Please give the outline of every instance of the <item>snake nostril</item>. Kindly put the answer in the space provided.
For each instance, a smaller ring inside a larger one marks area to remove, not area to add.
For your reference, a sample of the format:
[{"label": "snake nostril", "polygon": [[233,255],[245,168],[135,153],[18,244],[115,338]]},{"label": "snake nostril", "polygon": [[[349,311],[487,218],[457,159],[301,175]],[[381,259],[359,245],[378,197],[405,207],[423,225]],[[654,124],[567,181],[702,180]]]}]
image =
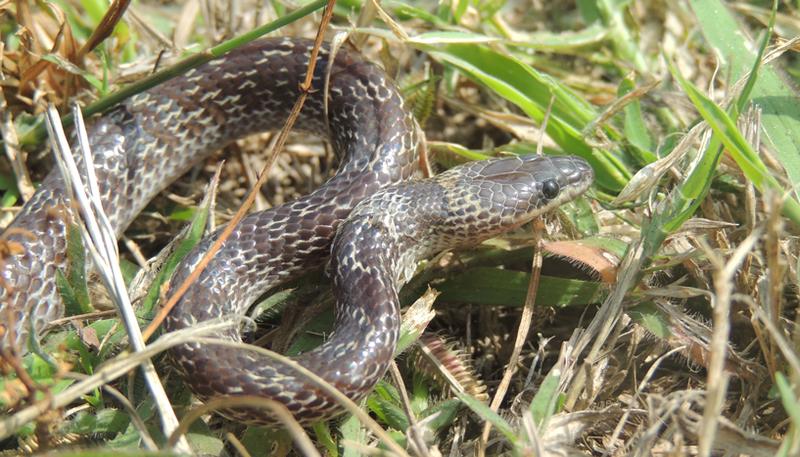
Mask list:
[{"label": "snake nostril", "polygon": [[558,196],[560,191],[560,187],[558,183],[553,179],[548,179],[542,183],[542,192],[545,198],[549,200],[553,199]]}]

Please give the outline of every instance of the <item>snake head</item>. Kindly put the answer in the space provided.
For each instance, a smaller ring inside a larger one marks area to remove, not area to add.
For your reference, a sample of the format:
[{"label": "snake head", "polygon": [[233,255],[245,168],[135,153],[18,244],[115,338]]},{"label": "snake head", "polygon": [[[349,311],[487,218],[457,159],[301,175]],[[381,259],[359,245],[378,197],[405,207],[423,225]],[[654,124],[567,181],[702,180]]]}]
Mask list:
[{"label": "snake head", "polygon": [[[442,185],[449,189],[448,193],[452,215],[459,219],[464,231],[470,231],[469,226],[478,227],[482,240],[516,227],[579,196],[590,186],[594,178],[593,170],[584,159],[573,156],[546,156],[530,155],[499,158],[462,165],[441,175]],[[472,234],[462,233],[468,239]]]}]

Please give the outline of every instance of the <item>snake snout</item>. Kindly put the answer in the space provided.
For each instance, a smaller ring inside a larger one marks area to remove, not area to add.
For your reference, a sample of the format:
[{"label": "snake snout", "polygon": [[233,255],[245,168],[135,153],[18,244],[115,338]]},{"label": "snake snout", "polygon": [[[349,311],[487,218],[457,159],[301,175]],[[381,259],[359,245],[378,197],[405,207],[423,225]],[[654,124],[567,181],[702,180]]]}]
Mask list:
[{"label": "snake snout", "polygon": [[497,228],[512,227],[527,222],[535,217],[577,197],[589,187],[595,177],[592,169],[584,159],[572,156],[539,156],[531,155],[488,160],[480,164],[476,175],[472,178],[479,189],[478,193],[489,214],[496,215],[488,218],[498,224]]},{"label": "snake snout", "polygon": [[539,215],[576,198],[588,189],[594,179],[594,173],[590,165],[582,158],[575,156],[541,156],[543,157],[523,158],[523,167],[528,170],[533,179],[531,183],[533,190],[528,201],[530,208],[531,216]]},{"label": "snake snout", "polygon": [[594,179],[594,172],[590,165],[582,158],[575,156],[556,156],[545,158],[550,162],[550,166],[542,167],[541,176],[537,176],[537,181],[542,183],[541,190],[544,198],[549,201],[556,201],[556,205],[569,201],[586,191]]}]

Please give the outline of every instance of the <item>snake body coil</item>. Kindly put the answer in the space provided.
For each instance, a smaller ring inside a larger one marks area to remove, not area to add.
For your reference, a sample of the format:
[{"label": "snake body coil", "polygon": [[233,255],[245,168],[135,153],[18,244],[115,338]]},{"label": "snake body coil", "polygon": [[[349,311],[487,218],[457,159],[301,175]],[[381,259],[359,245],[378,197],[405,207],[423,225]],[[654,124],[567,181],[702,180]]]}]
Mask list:
[{"label": "snake body coil", "polygon": [[[242,314],[261,293],[325,262],[336,234],[330,268],[337,298],[335,330],[325,344],[295,359],[353,399],[362,398],[384,373],[392,356],[399,331],[398,289],[420,258],[454,245],[473,243],[518,225],[584,191],[592,179],[592,171],[582,159],[566,157],[536,157],[497,159],[455,168],[431,180],[402,182],[414,174],[421,134],[396,89],[381,70],[347,51],[338,52],[332,62],[326,47],[320,55],[312,90],[297,124],[307,131],[327,134],[341,161],[337,174],[316,191],[297,201],[245,218],[164,322],[168,331],[215,318]],[[136,97],[99,119],[88,133],[105,209],[120,234],[148,200],[200,158],[234,139],[280,125],[296,100],[312,43],[304,40],[276,39],[250,44]],[[0,314],[3,322],[12,322],[0,344],[15,343],[21,347],[30,327],[37,334],[48,321],[64,313],[55,284],[56,270],[65,268],[66,227],[71,215],[59,174],[51,174],[3,236],[15,252],[5,256],[0,275]],[[283,403],[303,424],[331,417],[339,412],[334,401],[292,370],[254,352],[223,346],[192,343],[175,347],[171,355],[190,386],[200,397],[250,395],[264,396]],[[180,284],[218,234],[214,234],[195,248],[179,267],[171,284]],[[225,414],[249,422],[273,423],[272,417],[251,409],[238,409]],[[219,337],[239,341],[239,329],[233,328]]]}]

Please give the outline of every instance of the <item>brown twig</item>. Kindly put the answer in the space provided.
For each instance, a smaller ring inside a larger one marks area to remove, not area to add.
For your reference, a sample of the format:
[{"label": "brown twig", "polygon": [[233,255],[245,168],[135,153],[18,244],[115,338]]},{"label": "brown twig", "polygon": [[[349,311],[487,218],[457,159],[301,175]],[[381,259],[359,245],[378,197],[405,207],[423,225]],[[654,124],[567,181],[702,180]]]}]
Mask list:
[{"label": "brown twig", "polygon": [[[512,354],[500,383],[490,405],[492,411],[497,412],[504,398],[516,369],[524,343],[527,339],[531,324],[540,280],[542,264],[542,236],[544,232],[544,225],[541,218],[537,217],[533,222],[533,253],[531,277],[526,294],[525,304],[521,314]],[[478,448],[478,456],[483,457],[485,453],[490,431],[492,426],[490,421],[486,421],[482,433]],[[541,133],[545,132],[555,98],[552,95],[542,123]],[[538,155],[542,153],[543,135],[537,149]]]},{"label": "brown twig", "polygon": [[[540,249],[544,227],[542,219],[538,218],[533,221],[534,250],[532,264],[532,272],[526,295],[525,304],[520,317],[514,347],[500,383],[490,405],[492,411],[497,412],[507,392],[519,361],[522,349],[529,333],[535,308],[536,298],[540,280],[542,263],[542,250]],[[484,457],[490,432],[492,426],[490,421],[485,421],[478,450],[478,456]]]}]

